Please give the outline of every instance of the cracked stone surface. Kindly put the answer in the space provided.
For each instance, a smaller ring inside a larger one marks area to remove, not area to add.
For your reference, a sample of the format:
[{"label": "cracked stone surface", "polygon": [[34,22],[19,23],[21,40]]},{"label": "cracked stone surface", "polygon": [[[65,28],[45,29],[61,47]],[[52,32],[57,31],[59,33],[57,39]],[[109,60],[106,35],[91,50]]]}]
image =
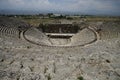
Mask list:
[{"label": "cracked stone surface", "polygon": [[0,58],[1,56],[0,65],[0,74],[1,80],[77,80],[77,77],[81,76],[86,80],[119,80],[120,78],[120,61],[119,63],[120,57],[120,47],[114,46],[118,44],[117,43],[112,46],[109,45],[115,41],[109,41],[109,43],[106,41],[98,41],[90,46],[79,48],[64,49],[64,48],[59,49],[55,48],[40,48],[39,50],[35,50],[33,51],[29,49],[30,50],[5,50],[1,49]]},{"label": "cracked stone surface", "polygon": [[[95,42],[94,43],[83,46],[69,47],[55,47],[41,46],[33,44],[30,43],[25,40],[21,39],[13,39],[4,38],[0,36],[0,80],[83,80],[120,80],[120,26],[116,27],[111,27],[116,25],[116,23],[110,25],[107,23],[103,26],[99,27],[95,27],[96,26],[103,24],[101,22],[97,25],[95,25],[94,23],[94,30],[95,28],[97,33],[97,28],[102,28],[103,32],[98,32],[100,36],[100,39]],[[6,42],[10,43],[12,44],[7,44]],[[112,28],[108,28],[108,27],[110,27]]]}]

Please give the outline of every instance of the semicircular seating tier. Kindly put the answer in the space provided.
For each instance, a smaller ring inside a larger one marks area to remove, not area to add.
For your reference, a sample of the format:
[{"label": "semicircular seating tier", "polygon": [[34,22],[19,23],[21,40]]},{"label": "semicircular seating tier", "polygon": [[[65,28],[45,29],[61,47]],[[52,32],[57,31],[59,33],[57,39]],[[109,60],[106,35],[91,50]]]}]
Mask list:
[{"label": "semicircular seating tier", "polygon": [[50,45],[49,39],[46,35],[36,28],[31,28],[29,29],[23,34],[25,39],[30,42],[38,45]]},{"label": "semicircular seating tier", "polygon": [[[97,39],[96,33],[92,30],[88,28],[85,28],[81,30],[70,38],[71,39],[65,39],[67,40],[60,38],[56,38],[58,39],[52,38],[50,38],[41,31],[36,28],[31,28],[27,30],[24,34],[24,38],[31,43],[39,45],[52,46],[83,46],[89,44],[90,44],[96,41]],[[60,43],[61,41],[61,45]]]}]

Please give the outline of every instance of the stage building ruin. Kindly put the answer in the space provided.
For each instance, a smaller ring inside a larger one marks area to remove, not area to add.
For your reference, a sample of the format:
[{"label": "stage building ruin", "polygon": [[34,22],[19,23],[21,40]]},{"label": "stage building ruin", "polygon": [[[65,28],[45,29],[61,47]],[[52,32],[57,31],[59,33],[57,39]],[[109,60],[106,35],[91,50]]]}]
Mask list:
[{"label": "stage building ruin", "polygon": [[42,31],[44,33],[49,37],[52,38],[69,38],[76,34],[79,30],[79,29],[78,25],[68,24],[44,24],[46,25],[41,24],[39,27]]}]

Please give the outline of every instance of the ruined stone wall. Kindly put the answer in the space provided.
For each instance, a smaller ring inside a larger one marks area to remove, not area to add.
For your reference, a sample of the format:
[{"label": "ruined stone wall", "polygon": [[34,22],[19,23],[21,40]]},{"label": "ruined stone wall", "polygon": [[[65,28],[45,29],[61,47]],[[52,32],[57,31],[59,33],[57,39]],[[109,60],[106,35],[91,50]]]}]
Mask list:
[{"label": "ruined stone wall", "polygon": [[40,25],[40,28],[42,28],[42,31],[46,33],[77,33],[79,29],[80,28],[76,25],[68,24],[47,24],[45,25]]}]

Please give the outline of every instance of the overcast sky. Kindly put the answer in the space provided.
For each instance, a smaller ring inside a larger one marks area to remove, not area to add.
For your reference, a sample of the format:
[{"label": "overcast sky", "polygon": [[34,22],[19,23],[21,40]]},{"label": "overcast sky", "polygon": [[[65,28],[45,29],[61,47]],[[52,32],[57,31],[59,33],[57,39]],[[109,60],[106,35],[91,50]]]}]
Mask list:
[{"label": "overcast sky", "polygon": [[89,14],[94,14],[111,15],[120,15],[120,0],[0,0],[0,13],[6,13],[10,11],[10,12],[14,13],[21,12],[19,11],[26,13],[30,13],[35,12],[33,13],[40,12],[38,13],[47,12],[52,12],[63,13],[67,12],[74,13],[82,14],[80,13]]}]

